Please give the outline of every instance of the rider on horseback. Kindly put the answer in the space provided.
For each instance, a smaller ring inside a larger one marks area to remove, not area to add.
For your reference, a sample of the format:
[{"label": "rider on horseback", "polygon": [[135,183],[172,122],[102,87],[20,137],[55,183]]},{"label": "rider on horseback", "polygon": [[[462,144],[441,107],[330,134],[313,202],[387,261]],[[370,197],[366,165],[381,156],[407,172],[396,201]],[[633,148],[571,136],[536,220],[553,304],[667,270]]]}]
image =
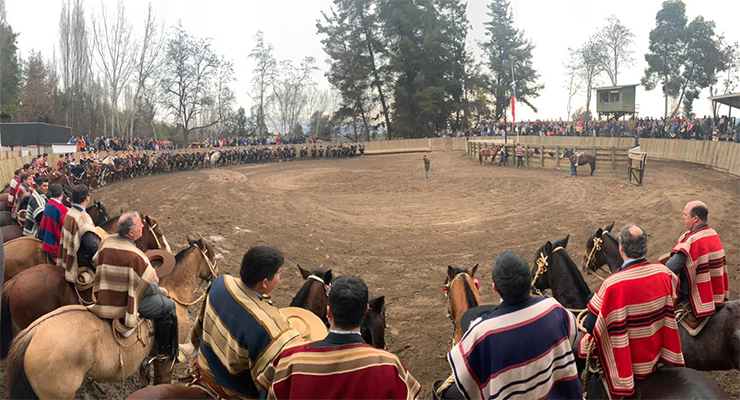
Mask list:
[{"label": "rider on horseback", "polygon": [[46,195],[49,188],[48,179],[45,177],[39,177],[36,181],[36,190],[31,195],[26,211],[26,219],[23,232],[24,236],[36,237],[38,235],[39,227],[43,217],[43,214],[47,201]]},{"label": "rider on horseback", "polygon": [[546,397],[574,399],[583,397],[572,348],[576,340],[576,322],[574,316],[552,298],[530,296],[531,280],[529,265],[520,255],[505,251],[498,257],[493,268],[493,287],[504,301],[497,307],[484,306],[470,309],[463,318],[463,327],[468,316],[474,318],[482,311],[486,313],[470,323],[468,331],[460,342],[452,348],[447,357],[453,371],[453,376],[457,387],[465,398],[542,398]]},{"label": "rider on horseback", "polygon": [[155,336],[158,344],[157,363],[174,363],[175,352],[177,348],[178,328],[174,302],[167,297],[168,293],[165,289],[158,286],[159,280],[154,269],[145,254],[136,247],[135,241],[142,236],[143,225],[138,212],[130,211],[119,217],[117,233],[104,240],[93,260],[97,266],[93,288],[93,298],[95,303],[89,306],[90,311],[102,318],[118,320],[113,326],[122,333],[136,327],[138,323],[137,313],[145,318],[155,320]]},{"label": "rider on horseback", "polygon": [[[612,396],[627,396],[634,393],[636,380],[643,379],[655,372],[659,363],[672,366],[685,366],[674,309],[677,298],[678,278],[662,264],[647,261],[644,257],[647,252],[647,233],[637,225],[631,224],[623,228],[619,236],[619,250],[624,262],[618,271],[607,277],[588,304],[588,312],[584,325],[588,334],[584,334],[580,342],[579,353],[581,357],[591,357],[594,344],[608,389]],[[602,379],[600,375],[591,375],[592,380]]]},{"label": "rider on horseback", "polygon": [[332,330],[325,339],[293,347],[282,352],[256,380],[258,384],[267,393],[267,399],[323,398],[328,399],[356,399],[366,397],[369,393],[374,398],[397,399],[414,399],[418,397],[421,386],[407,370],[396,356],[383,349],[377,349],[364,342],[361,333],[361,323],[368,309],[368,287],[359,277],[343,276],[333,281],[329,291],[327,313]]},{"label": "rider on horseback", "polygon": [[685,226],[688,231],[681,235],[671,253],[671,257],[665,265],[678,275],[680,283],[680,294],[679,303],[689,303],[694,316],[698,318],[713,315],[729,298],[729,292],[728,273],[724,249],[716,231],[707,225],[708,209],[702,201],[691,201],[684,207],[683,218]]},{"label": "rider on horseback", "polygon": [[280,283],[281,268],[284,262],[283,253],[273,246],[257,246],[250,249],[243,257],[239,274],[239,278],[227,275],[219,277],[211,286],[201,312],[194,325],[192,341],[199,350],[194,372],[196,381],[223,398],[259,398],[259,393],[254,381],[272,362],[279,353],[292,341],[300,337],[299,333],[291,328],[278,309],[269,302],[268,296]]},{"label": "rider on horseback", "polygon": [[72,188],[72,205],[64,218],[63,228],[61,234],[57,266],[65,268],[65,279],[73,285],[77,280],[80,266],[93,267],[92,258],[98,250],[100,241],[91,218],[85,210],[90,200],[89,191],[85,185],[77,185]]}]

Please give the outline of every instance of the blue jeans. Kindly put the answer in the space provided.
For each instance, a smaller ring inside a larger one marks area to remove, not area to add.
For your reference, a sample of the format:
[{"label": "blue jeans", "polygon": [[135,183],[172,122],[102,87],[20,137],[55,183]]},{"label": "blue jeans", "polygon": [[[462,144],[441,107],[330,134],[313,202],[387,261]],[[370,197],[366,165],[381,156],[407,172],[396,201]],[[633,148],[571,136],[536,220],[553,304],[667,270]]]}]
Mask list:
[{"label": "blue jeans", "polygon": [[571,164],[570,169],[570,174],[571,176],[575,176],[577,175],[576,170],[577,172],[576,166],[575,164]]},{"label": "blue jeans", "polygon": [[429,170],[427,169],[425,169],[425,179],[428,179],[429,177]]}]

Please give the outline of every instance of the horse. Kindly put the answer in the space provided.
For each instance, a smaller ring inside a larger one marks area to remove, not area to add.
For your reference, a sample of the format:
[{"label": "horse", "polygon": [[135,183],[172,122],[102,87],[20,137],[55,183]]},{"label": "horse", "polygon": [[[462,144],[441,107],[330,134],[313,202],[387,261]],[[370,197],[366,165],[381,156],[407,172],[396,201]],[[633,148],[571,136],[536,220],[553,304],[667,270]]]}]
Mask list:
[{"label": "horse", "polygon": [[[679,330],[686,367],[704,371],[740,369],[740,299],[727,302],[712,315],[708,322],[697,336],[691,336],[683,325],[679,323]],[[584,258],[583,271],[594,272],[607,264],[612,273],[616,272],[622,263],[617,240],[609,233],[613,227],[613,223],[608,226],[598,228],[589,238],[586,244],[586,254]]]},{"label": "horse", "polygon": [[328,325],[327,314],[327,302],[328,292],[332,278],[332,273],[330,269],[326,271],[320,268],[315,269],[310,272],[299,265],[297,266],[305,282],[291,301],[290,307],[300,307],[309,310],[318,316],[324,323]]},{"label": "horse", "polygon": [[386,321],[385,306],[385,299],[383,295],[378,297],[371,297],[368,302],[369,308],[363,318],[361,325],[361,336],[366,343],[376,348],[382,349],[386,349],[385,338]]},{"label": "horse", "polygon": [[42,242],[38,238],[27,236],[23,236],[16,239],[4,243],[5,263],[4,278],[3,282],[7,282],[20,272],[36,265],[43,264],[52,264],[54,263],[49,254],[41,249]]},{"label": "horse", "polygon": [[478,263],[472,267],[468,268],[457,266],[448,266],[446,280],[443,288],[446,302],[448,303],[448,316],[453,321],[454,325],[453,345],[459,342],[465,332],[467,327],[463,328],[461,322],[463,316],[467,310],[479,306],[481,302],[478,292],[478,280],[474,278],[478,267]]},{"label": "horse", "polygon": [[11,240],[16,239],[23,236],[23,228],[15,224],[11,224],[13,225],[9,225],[1,227],[2,232],[3,244]]},{"label": "horse", "polygon": [[489,157],[491,157],[491,165],[495,165],[495,160],[496,156],[499,152],[501,146],[495,146],[492,148],[486,148],[480,149],[479,154],[479,161],[481,165],[484,165],[484,158]]},{"label": "horse", "polygon": [[[65,280],[64,269],[53,265],[41,264],[21,272],[4,285],[2,301],[2,315],[0,315],[0,331],[3,335],[0,341],[0,358],[5,358],[12,336],[12,326],[20,331],[45,314],[63,306],[88,303],[91,297],[90,290],[78,293],[74,285]],[[160,284],[172,288],[170,295],[175,303],[178,317],[188,322],[187,305],[192,293],[183,290],[195,285],[195,279],[182,273],[176,274],[172,273],[164,276],[160,280]],[[189,246],[174,257],[176,262],[199,257],[195,250],[200,251],[209,264],[210,274],[200,276],[203,281],[217,277],[218,271],[215,262],[215,253],[209,244],[201,239],[197,239],[187,236]],[[186,343],[189,330],[178,331],[180,343]]]},{"label": "horse", "polygon": [[8,226],[13,224],[11,216],[12,216],[11,212],[7,211],[0,211],[0,227]]},{"label": "horse", "polygon": [[0,211],[11,211],[11,207],[8,206],[7,203],[9,195],[8,193],[4,191],[5,192],[0,193]]},{"label": "horse", "polygon": [[[153,330],[151,321],[145,321],[137,327],[132,335],[126,338],[115,336],[110,322],[99,318],[81,305],[63,306],[45,315],[19,333],[11,346],[5,367],[8,379],[10,398],[73,398],[85,377],[108,381],[119,381],[136,372],[147,356],[152,356],[156,349],[153,340]],[[170,280],[160,281],[162,287],[177,295],[193,294],[197,278],[211,279],[213,271],[212,264],[216,257],[206,245],[204,249],[195,242],[187,249],[180,252]],[[172,365],[160,365],[155,371],[155,384],[171,381]],[[178,328],[187,332],[189,323],[188,318],[178,319]],[[193,246],[198,247],[197,251],[191,250]]]},{"label": "horse", "polygon": [[[532,291],[537,294],[547,289],[552,289],[553,297],[565,307],[575,311],[585,309],[591,296],[591,292],[577,267],[565,249],[568,243],[569,235],[565,239],[549,241],[539,248],[535,256],[535,264],[531,270],[532,282]],[[700,399],[705,398],[727,398],[727,396],[717,384],[702,373],[690,368],[659,368],[656,372],[644,379],[636,382],[635,388],[636,392],[631,398],[677,399],[690,398]],[[592,379],[588,384],[588,398],[606,398],[603,386],[598,380]],[[577,348],[573,348],[580,374],[584,364],[582,359],[578,357]]]},{"label": "horse", "polygon": [[590,175],[593,175],[595,170],[596,156],[589,154],[580,154],[576,155],[572,149],[564,149],[563,153],[561,158],[568,159],[571,163],[571,165],[582,166],[588,164],[590,165]]},{"label": "horse", "polygon": [[110,218],[107,210],[102,204],[102,203],[98,201],[94,201],[93,204],[89,205],[86,209],[87,214],[91,217],[94,225],[98,226],[106,221]]}]

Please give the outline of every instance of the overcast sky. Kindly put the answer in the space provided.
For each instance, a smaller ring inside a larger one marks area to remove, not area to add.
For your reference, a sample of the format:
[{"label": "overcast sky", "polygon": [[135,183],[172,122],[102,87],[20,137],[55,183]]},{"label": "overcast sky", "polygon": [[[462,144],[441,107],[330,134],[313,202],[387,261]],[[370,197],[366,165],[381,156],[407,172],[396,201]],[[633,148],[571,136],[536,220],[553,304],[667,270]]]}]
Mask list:
[{"label": "overcast sky", "polygon": [[[251,102],[247,94],[253,66],[247,56],[253,45],[253,34],[259,30],[265,32],[265,39],[274,45],[276,58],[298,60],[306,56],[314,56],[320,69],[315,75],[315,80],[321,89],[330,87],[324,76],[328,67],[315,26],[323,11],[329,10],[332,0],[251,0],[237,1],[215,0],[157,0],[153,2],[158,18],[171,26],[181,21],[187,31],[195,35],[212,38],[217,51],[234,62],[236,80],[235,89],[239,104],[248,110]],[[661,0],[621,0],[617,1],[593,0],[511,0],[515,23],[535,45],[534,62],[545,88],[533,103],[540,109],[535,113],[522,104],[517,109],[517,120],[566,118],[567,91],[564,87],[566,48],[579,46],[598,28],[609,15],[614,14],[635,34],[635,65],[620,73],[619,84],[638,83],[646,66],[644,55],[648,48],[649,32],[655,25],[655,16],[661,5]],[[18,43],[23,59],[32,50],[40,51],[46,57],[51,57],[58,42],[58,22],[61,0],[6,0],[8,21],[19,35]],[[716,32],[733,42],[740,42],[740,30],[737,19],[740,14],[740,1],[726,0],[686,0],[689,21],[699,14],[716,23]],[[476,54],[481,55],[476,42],[485,40],[484,27],[488,0],[468,0],[467,13],[472,29],[469,34],[469,44]],[[637,98],[640,116],[663,116],[663,102],[660,90],[648,92],[638,87]],[[146,17],[147,0],[127,0],[124,5],[136,28],[141,28]],[[708,89],[693,106],[697,115],[709,114]],[[86,0],[87,16],[100,7],[100,0]],[[584,105],[585,97],[575,97],[572,110]],[[115,11],[116,1],[103,0],[110,11]],[[610,83],[605,75],[601,83]],[[592,111],[595,103],[592,98]]]}]

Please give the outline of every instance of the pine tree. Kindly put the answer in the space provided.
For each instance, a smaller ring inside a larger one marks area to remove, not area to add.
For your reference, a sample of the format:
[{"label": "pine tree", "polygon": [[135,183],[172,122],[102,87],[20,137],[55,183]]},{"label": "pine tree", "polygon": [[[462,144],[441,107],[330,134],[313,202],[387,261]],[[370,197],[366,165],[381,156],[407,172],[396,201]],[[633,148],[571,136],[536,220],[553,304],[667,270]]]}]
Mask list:
[{"label": "pine tree", "polygon": [[18,49],[16,44],[18,35],[6,21],[4,2],[0,3],[0,113],[7,115],[13,120],[17,120],[20,113],[19,93],[20,89],[21,71],[17,55]]}]

